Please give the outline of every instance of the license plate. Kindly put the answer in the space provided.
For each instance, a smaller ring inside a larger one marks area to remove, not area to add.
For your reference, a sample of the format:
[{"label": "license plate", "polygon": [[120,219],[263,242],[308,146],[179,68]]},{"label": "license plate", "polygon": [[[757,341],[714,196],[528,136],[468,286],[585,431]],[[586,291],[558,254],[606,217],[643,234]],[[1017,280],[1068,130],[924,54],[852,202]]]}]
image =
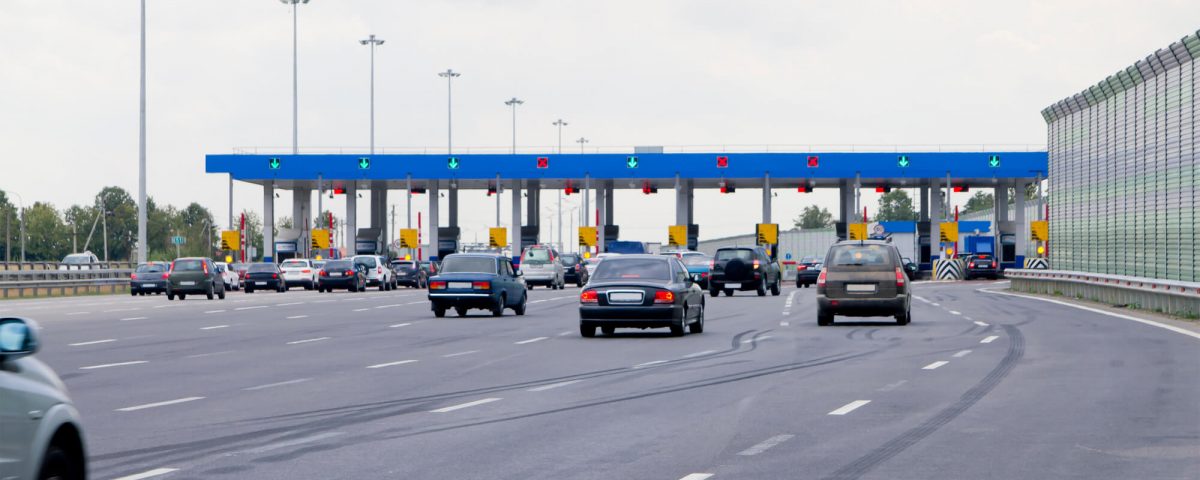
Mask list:
[{"label": "license plate", "polygon": [[643,299],[643,293],[639,292],[609,292],[608,297],[609,301],[615,303],[641,303]]},{"label": "license plate", "polygon": [[739,288],[743,285],[740,283],[727,283],[723,286],[726,288]]},{"label": "license plate", "polygon": [[182,286],[194,286],[196,282],[192,281],[183,281],[179,283]]},{"label": "license plate", "polygon": [[473,284],[469,282],[448,282],[448,289],[471,289]]},{"label": "license plate", "polygon": [[334,277],[341,277],[343,274],[339,272],[334,272],[336,273],[330,273],[329,276]]},{"label": "license plate", "polygon": [[266,282],[255,282],[255,285],[260,286],[264,286],[268,283]]},{"label": "license plate", "polygon": [[142,287],[145,288],[154,288],[155,286],[156,285],[152,283],[148,283],[146,284],[142,284]]},{"label": "license plate", "polygon": [[876,290],[876,284],[847,284],[845,289],[849,292],[864,293],[874,293]]}]

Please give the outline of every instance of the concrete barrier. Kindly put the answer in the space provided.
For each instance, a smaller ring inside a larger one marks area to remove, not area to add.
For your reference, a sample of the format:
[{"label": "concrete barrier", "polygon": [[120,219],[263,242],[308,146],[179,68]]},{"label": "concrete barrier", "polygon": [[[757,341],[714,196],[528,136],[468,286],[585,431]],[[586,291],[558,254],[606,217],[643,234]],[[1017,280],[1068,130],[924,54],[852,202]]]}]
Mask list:
[{"label": "concrete barrier", "polygon": [[962,260],[956,259],[946,260],[940,259],[934,261],[934,272],[933,279],[938,280],[960,280],[964,278],[963,271],[964,269]]},{"label": "concrete barrier", "polygon": [[1066,271],[1022,269],[1010,269],[1004,273],[1011,281],[1011,288],[1015,291],[1054,295],[1087,300],[1191,318],[1200,318],[1200,283],[1153,279],[1116,275]]}]

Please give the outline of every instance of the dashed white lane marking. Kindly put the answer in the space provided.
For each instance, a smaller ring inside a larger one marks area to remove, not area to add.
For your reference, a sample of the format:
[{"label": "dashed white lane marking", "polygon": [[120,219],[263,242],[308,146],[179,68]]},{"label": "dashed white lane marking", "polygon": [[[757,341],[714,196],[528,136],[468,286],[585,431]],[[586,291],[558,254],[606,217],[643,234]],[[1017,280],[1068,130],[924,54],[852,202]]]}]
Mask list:
[{"label": "dashed white lane marking", "polygon": [[914,295],[911,297],[922,302],[926,303],[930,303],[930,301],[920,296]]},{"label": "dashed white lane marking", "polygon": [[360,309],[355,309],[352,311],[356,312],[360,312],[370,310],[367,308],[358,308]]},{"label": "dashed white lane marking", "polygon": [[357,297],[359,298],[349,298],[343,299],[340,301],[356,301],[365,300],[365,298],[361,297]]},{"label": "dashed white lane marking", "polygon": [[95,365],[89,366],[80,367],[80,370],[87,370],[108,368],[113,367],[133,365],[142,364],[148,363],[148,361],[130,361],[126,362],[122,362],[116,363]]},{"label": "dashed white lane marking", "polygon": [[216,356],[228,354],[235,352],[232,350],[226,350],[228,351],[208,352],[210,353],[195,354],[186,356],[185,358],[200,358],[212,356]]},{"label": "dashed white lane marking", "polygon": [[566,332],[561,332],[557,335],[560,336],[566,336],[571,334],[575,332],[569,331],[564,331]]},{"label": "dashed white lane marking", "polygon": [[761,336],[754,338],[748,339],[741,342],[743,344],[749,344],[764,340],[771,338],[774,338],[770,335],[763,335],[765,336]]},{"label": "dashed white lane marking", "polygon": [[106,313],[120,312],[135,311],[140,310],[140,308],[122,308],[120,309],[113,309],[103,311]]},{"label": "dashed white lane marking", "polygon": [[980,326],[988,326],[989,324],[985,322],[979,321],[974,321],[973,323]]},{"label": "dashed white lane marking", "polygon": [[1024,295],[1008,292],[997,291],[988,289],[977,289],[977,291],[984,293],[1003,295],[1018,297],[1047,302],[1082,310],[1098,314],[1122,319],[1136,322],[1168,330],[1177,333],[1200,339],[1200,333],[1191,331],[1171,325],[1123,314],[1111,312],[1085,306],[1062,301],[1034,296]]},{"label": "dashed white lane marking", "polygon": [[658,361],[654,361],[638,364],[632,367],[636,369],[645,367],[650,366],[666,363],[669,362],[666,360],[656,360]]},{"label": "dashed white lane marking", "polygon": [[839,415],[837,416],[845,415],[854,411],[861,407],[870,403],[870,400],[856,400],[828,413],[828,415]]},{"label": "dashed white lane marking", "polygon": [[938,307],[940,307],[940,304],[935,302],[933,302],[929,303],[933,306]]},{"label": "dashed white lane marking", "polygon": [[69,346],[75,347],[78,346],[83,346],[99,344],[114,342],[117,340],[115,339],[102,339],[104,340],[99,340],[83,342],[69,344]]},{"label": "dashed white lane marking", "polygon": [[203,399],[206,397],[195,396],[197,397],[187,397],[178,399],[152,403],[128,407],[118,409],[115,411],[127,412],[179,404]]},{"label": "dashed white lane marking", "polygon": [[212,326],[202,327],[201,330],[212,330],[226,328],[230,327],[230,325],[216,325]]},{"label": "dashed white lane marking", "polygon": [[742,456],[752,456],[757,455],[794,437],[794,435],[788,434],[782,434],[767,439],[762,442],[736,454]]},{"label": "dashed white lane marking", "polygon": [[707,473],[693,473],[681,478],[680,480],[705,480],[712,477],[715,474]]},{"label": "dashed white lane marking", "polygon": [[203,313],[208,314],[222,313],[226,311],[227,310],[220,309],[222,310],[212,310],[203,312]]},{"label": "dashed white lane marking", "polygon": [[679,358],[687,359],[688,358],[694,358],[718,352],[715,350],[706,350],[704,351],[698,352],[685,355]]},{"label": "dashed white lane marking", "polygon": [[958,352],[951,356],[954,358],[960,358],[972,353],[972,350],[967,349],[969,350],[963,350]]},{"label": "dashed white lane marking", "polygon": [[948,311],[948,312],[953,315],[961,315],[961,313],[957,311],[951,310]]},{"label": "dashed white lane marking", "polygon": [[148,317],[128,317],[126,318],[122,318],[118,320],[120,321],[126,321],[143,320],[147,318]]},{"label": "dashed white lane marking", "polygon": [[117,478],[114,480],[142,480],[178,471],[180,469],[174,468],[159,468],[140,473]]},{"label": "dashed white lane marking", "polygon": [[389,328],[396,328],[403,327],[411,325],[411,323],[399,323],[401,324],[397,324],[389,325]]},{"label": "dashed white lane marking", "polygon": [[527,391],[532,392],[539,392],[553,389],[562,387],[581,382],[583,380],[570,380],[572,381],[567,381],[546,385],[541,386],[528,389]]},{"label": "dashed white lane marking", "polygon": [[789,309],[793,305],[794,297],[797,292],[798,291],[792,291],[788,296],[785,301],[785,309]]},{"label": "dashed white lane marking", "polygon": [[248,453],[259,454],[281,449],[315,442],[337,436],[342,435],[344,432],[326,432],[310,436],[274,443],[251,449],[246,451]]},{"label": "dashed white lane marking", "polygon": [[964,315],[963,318],[969,321],[973,321],[973,318],[969,316]]},{"label": "dashed white lane marking", "polygon": [[279,307],[296,305],[300,305],[306,302],[293,302],[289,303],[285,303],[277,304],[274,306]]},{"label": "dashed white lane marking", "polygon": [[501,398],[486,398],[484,399],[478,400],[461,404],[445,407],[431,411],[431,413],[445,413],[472,407],[489,403],[501,400]]},{"label": "dashed white lane marking", "polygon": [[152,307],[153,308],[157,309],[162,308],[168,308],[179,307],[184,306],[181,304],[169,304],[165,305],[160,305]]},{"label": "dashed white lane marking", "polygon": [[316,301],[311,302],[313,303],[329,303],[337,301],[335,300],[318,300]]},{"label": "dashed white lane marking", "polygon": [[390,362],[379,364],[367,366],[366,368],[371,369],[375,369],[414,363],[419,361],[411,358],[410,360],[405,360]]},{"label": "dashed white lane marking", "polygon": [[477,350],[469,350],[471,351],[466,351],[454,353],[450,354],[442,355],[443,358],[450,358],[459,356],[463,356],[480,352]]},{"label": "dashed white lane marking", "polygon": [[948,361],[937,361],[923,367],[921,368],[924,370],[934,370],[949,363]]},{"label": "dashed white lane marking", "polygon": [[780,326],[788,326],[791,324],[787,321],[781,321],[780,324]]},{"label": "dashed white lane marking", "polygon": [[375,309],[380,309],[393,308],[402,306],[402,304],[391,304],[387,305],[376,306]]},{"label": "dashed white lane marking", "polygon": [[884,386],[877,390],[881,392],[886,392],[894,390],[898,388],[908,382],[908,380],[901,380]]},{"label": "dashed white lane marking", "polygon": [[297,379],[274,383],[261,385],[245,388],[242,390],[249,391],[253,391],[267,389],[276,387],[289,385],[301,383],[312,380],[310,378],[301,378]]},{"label": "dashed white lane marking", "polygon": [[318,338],[307,339],[288,342],[285,344],[290,345],[308,343],[326,340],[330,339],[332,337],[320,337]]},{"label": "dashed white lane marking", "polygon": [[1000,337],[998,336],[988,336],[980,341],[980,343],[986,344],[994,341]]},{"label": "dashed white lane marking", "polygon": [[307,315],[297,315],[293,316],[289,316],[285,318],[287,319],[299,319],[306,318],[309,316]]},{"label": "dashed white lane marking", "polygon": [[91,313],[89,312],[83,311],[85,312],[73,312],[64,314],[67,316],[71,316],[80,315]]},{"label": "dashed white lane marking", "polygon": [[254,306],[238,307],[233,310],[238,311],[266,308],[269,306],[265,305],[257,305],[259,306]]},{"label": "dashed white lane marking", "polygon": [[548,339],[548,337],[538,337],[530,339],[516,342],[514,342],[514,344],[521,345],[528,344]]}]

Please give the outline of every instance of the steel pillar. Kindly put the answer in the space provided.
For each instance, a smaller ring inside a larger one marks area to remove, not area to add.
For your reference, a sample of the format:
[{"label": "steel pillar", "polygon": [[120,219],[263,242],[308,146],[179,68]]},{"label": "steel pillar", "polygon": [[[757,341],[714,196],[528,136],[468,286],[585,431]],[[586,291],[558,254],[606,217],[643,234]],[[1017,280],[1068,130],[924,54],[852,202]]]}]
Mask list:
[{"label": "steel pillar", "polygon": [[520,180],[514,180],[512,185],[510,194],[512,199],[512,220],[509,231],[510,238],[511,254],[514,258],[522,254],[521,236],[522,216],[521,201],[522,188]]},{"label": "steel pillar", "polygon": [[357,221],[357,185],[352,182],[345,186],[346,208],[343,237],[345,255],[350,256],[354,255],[356,251]]},{"label": "steel pillar", "polygon": [[263,248],[262,253],[264,262],[269,262],[274,260],[274,234],[273,230],[274,222],[274,195],[275,193],[273,184],[267,184],[263,186],[264,200],[263,218],[262,220]]},{"label": "steel pillar", "polygon": [[[429,223],[428,246],[422,252],[426,252],[424,260],[431,260],[438,255],[440,218],[439,211],[439,193],[438,189],[439,183],[437,180],[433,180],[428,183],[427,191],[429,206],[429,212],[428,225]],[[442,259],[438,258],[439,262]]]}]

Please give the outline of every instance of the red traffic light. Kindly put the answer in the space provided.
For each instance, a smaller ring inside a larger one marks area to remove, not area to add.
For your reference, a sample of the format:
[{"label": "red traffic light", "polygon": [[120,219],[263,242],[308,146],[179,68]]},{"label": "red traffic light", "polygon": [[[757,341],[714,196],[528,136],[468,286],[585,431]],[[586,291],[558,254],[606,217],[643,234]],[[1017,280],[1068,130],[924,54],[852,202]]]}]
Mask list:
[{"label": "red traffic light", "polygon": [[815,168],[819,167],[819,157],[814,155],[807,157],[807,166],[810,168]]},{"label": "red traffic light", "polygon": [[564,190],[565,195],[570,195],[573,193],[578,193],[581,191],[573,185],[572,181],[568,180],[565,185]]},{"label": "red traffic light", "polygon": [[413,187],[410,191],[411,194],[425,194],[428,190],[424,187]]},{"label": "red traffic light", "polygon": [[716,156],[716,164],[717,168],[724,168],[728,167],[728,156]]},{"label": "red traffic light", "polygon": [[885,186],[878,186],[874,189],[876,193],[887,193],[891,191],[891,187]]},{"label": "red traffic light", "polygon": [[545,169],[549,167],[549,161],[548,157],[538,157],[537,160],[537,168],[540,169]]},{"label": "red traffic light", "polygon": [[652,185],[649,181],[644,181],[642,189],[643,194],[650,194],[657,193],[658,190],[656,186]]},{"label": "red traffic light", "polygon": [[495,186],[489,186],[487,189],[487,196],[491,196],[497,193],[497,190]]},{"label": "red traffic light", "polygon": [[731,183],[723,182],[720,185],[720,191],[722,194],[735,193],[736,189]]},{"label": "red traffic light", "polygon": [[344,187],[334,187],[332,192],[336,195],[340,195],[345,194],[346,191]]},{"label": "red traffic light", "polygon": [[800,185],[796,190],[800,193],[811,193],[812,191],[812,187],[808,185]]},{"label": "red traffic light", "polygon": [[952,191],[958,193],[965,192],[969,192],[969,186],[965,185],[957,185],[952,187]]}]

